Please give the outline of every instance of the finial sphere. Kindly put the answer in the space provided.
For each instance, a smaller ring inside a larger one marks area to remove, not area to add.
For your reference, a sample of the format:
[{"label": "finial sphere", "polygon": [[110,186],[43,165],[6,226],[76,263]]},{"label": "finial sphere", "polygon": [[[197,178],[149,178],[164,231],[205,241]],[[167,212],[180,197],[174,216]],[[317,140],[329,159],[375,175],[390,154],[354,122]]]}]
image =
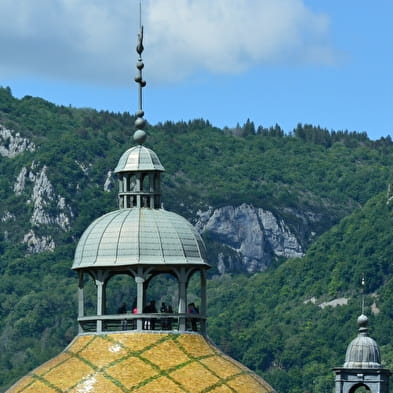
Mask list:
[{"label": "finial sphere", "polygon": [[363,326],[367,325],[368,321],[368,319],[366,315],[363,314],[358,317],[357,322],[359,326]]},{"label": "finial sphere", "polygon": [[142,129],[143,130],[146,124],[146,120],[140,117],[138,117],[135,121],[135,126],[138,130]]},{"label": "finial sphere", "polygon": [[141,145],[146,141],[147,135],[145,131],[141,130],[136,130],[133,136],[134,141],[138,144]]}]

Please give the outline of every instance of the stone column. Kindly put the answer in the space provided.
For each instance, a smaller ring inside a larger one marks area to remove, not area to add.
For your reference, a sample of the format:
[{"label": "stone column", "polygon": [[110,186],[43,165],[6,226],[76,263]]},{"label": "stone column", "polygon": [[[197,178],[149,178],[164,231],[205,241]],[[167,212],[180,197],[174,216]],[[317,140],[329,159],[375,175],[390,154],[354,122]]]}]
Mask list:
[{"label": "stone column", "polygon": [[105,292],[104,294],[105,284],[106,272],[104,271],[98,271],[96,274],[95,278],[95,282],[97,287],[97,333],[101,333],[102,331],[102,319],[100,318],[103,314],[105,309],[104,300],[105,302]]},{"label": "stone column", "polygon": [[207,307],[206,286],[206,270],[202,269],[201,269],[200,273],[201,285],[201,301],[200,312],[201,316],[205,319],[201,319],[200,323],[201,329],[201,333],[206,336],[206,325]]},{"label": "stone column", "polygon": [[139,194],[142,190],[141,191],[142,176],[144,176],[140,173],[138,173],[136,177],[136,181],[135,190],[137,192],[136,199],[136,207],[140,208],[141,207],[142,207],[141,199],[141,195]]},{"label": "stone column", "polygon": [[[179,282],[179,299],[178,312],[181,314],[185,314],[187,311],[187,289],[186,291],[187,281],[186,272],[184,267],[180,267]],[[180,317],[179,320],[179,331],[185,331],[186,329],[186,318],[184,317]]]},{"label": "stone column", "polygon": [[102,314],[103,310],[103,282],[99,280],[96,280],[97,292],[97,326],[96,330],[98,334],[102,332],[102,320],[98,318],[104,314]]},{"label": "stone column", "polygon": [[[83,271],[79,270],[78,275],[79,275],[78,294],[78,317],[83,317],[84,315],[84,278],[83,280],[84,275]],[[79,333],[83,333],[83,329],[80,323],[79,322]]]},{"label": "stone column", "polygon": [[[144,301],[144,283],[145,281],[143,273],[143,267],[139,266],[138,267],[137,275],[135,276],[135,280],[137,287],[137,308],[138,314],[142,314],[143,313]],[[143,329],[143,319],[138,317],[137,322],[137,330],[140,331]]]}]

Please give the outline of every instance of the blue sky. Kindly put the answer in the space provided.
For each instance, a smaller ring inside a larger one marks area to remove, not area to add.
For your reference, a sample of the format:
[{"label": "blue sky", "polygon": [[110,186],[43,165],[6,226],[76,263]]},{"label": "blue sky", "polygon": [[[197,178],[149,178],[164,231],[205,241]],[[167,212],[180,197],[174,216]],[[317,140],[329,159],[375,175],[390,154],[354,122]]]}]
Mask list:
[{"label": "blue sky", "polygon": [[[271,126],[277,123],[288,132],[300,122],[318,125],[333,130],[366,131],[372,140],[393,133],[393,22],[393,1],[387,0],[200,0],[142,0],[143,23],[145,27],[144,77],[148,83],[144,91],[144,107],[147,120],[154,124],[160,121],[205,118],[218,127],[232,127],[250,118],[256,125]],[[135,46],[138,29],[139,0],[0,0],[0,86],[10,86],[15,96],[39,96],[58,104],[109,110],[114,112],[135,111],[137,107],[137,86],[134,82],[136,57]]]}]

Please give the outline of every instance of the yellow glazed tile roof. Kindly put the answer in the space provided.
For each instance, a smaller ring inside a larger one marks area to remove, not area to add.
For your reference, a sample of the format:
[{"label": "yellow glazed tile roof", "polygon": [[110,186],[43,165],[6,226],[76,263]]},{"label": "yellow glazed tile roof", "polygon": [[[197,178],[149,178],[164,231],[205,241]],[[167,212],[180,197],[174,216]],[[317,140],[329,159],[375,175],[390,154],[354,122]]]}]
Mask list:
[{"label": "yellow glazed tile roof", "polygon": [[245,367],[222,353],[215,345],[199,334],[169,334],[149,332],[125,332],[114,334],[77,336],[69,346],[58,356],[34,370],[10,388],[6,393],[155,393],[270,393],[275,391],[265,381]]}]

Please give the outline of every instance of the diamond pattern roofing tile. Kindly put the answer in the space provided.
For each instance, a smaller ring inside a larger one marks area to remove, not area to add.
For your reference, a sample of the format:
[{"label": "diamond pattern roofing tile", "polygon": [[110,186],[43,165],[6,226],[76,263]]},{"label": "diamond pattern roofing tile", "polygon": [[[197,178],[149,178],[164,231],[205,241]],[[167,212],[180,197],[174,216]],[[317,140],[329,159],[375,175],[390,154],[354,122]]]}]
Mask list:
[{"label": "diamond pattern roofing tile", "polygon": [[170,341],[165,341],[145,352],[144,352],[142,356],[163,370],[178,366],[188,361],[189,361],[189,357],[184,354],[176,345],[172,340],[168,340]]},{"label": "diamond pattern roofing tile", "polygon": [[126,332],[108,335],[79,335],[63,353],[35,370],[8,390],[6,393],[157,393],[274,393],[273,389],[264,381],[245,367],[221,353],[214,345],[198,334],[169,334],[149,332],[137,333]]},{"label": "diamond pattern roofing tile", "polygon": [[78,358],[72,357],[66,362],[52,369],[47,373],[45,375],[45,380],[51,385],[55,386],[63,391],[68,389],[75,385],[77,381],[82,379],[94,372],[91,366],[88,365]]},{"label": "diamond pattern roofing tile", "polygon": [[194,335],[180,335],[177,340],[177,341],[184,349],[190,356],[197,358],[197,357],[210,356],[215,353],[212,346],[201,336],[192,334]]},{"label": "diamond pattern roofing tile", "polygon": [[219,380],[215,375],[198,363],[192,363],[177,370],[170,374],[170,377],[177,381],[180,384],[185,387],[185,389],[191,393],[197,393],[202,391],[212,385],[215,385]]},{"label": "diamond pattern roofing tile", "polygon": [[41,376],[48,372],[48,370],[54,369],[55,368],[64,362],[71,358],[71,355],[63,352],[61,354],[45,363],[45,368],[41,368],[40,370],[37,370],[36,375]]},{"label": "diamond pattern roofing tile", "polygon": [[25,389],[22,391],[25,393],[38,393],[36,392],[45,393],[52,393],[57,392],[56,389],[49,386],[38,380],[36,381]]},{"label": "diamond pattern roofing tile", "polygon": [[180,387],[166,377],[161,377],[135,390],[133,390],[133,393],[184,393],[185,391]]},{"label": "diamond pattern roofing tile", "polygon": [[209,393],[233,393],[233,390],[227,386],[226,385],[223,385],[219,386],[210,391]]},{"label": "diamond pattern roofing tile", "polygon": [[[261,385],[265,387],[267,390],[270,386],[264,381],[260,378],[254,379],[252,376],[248,375],[241,375],[228,382],[228,385],[233,388],[236,392],[248,393],[249,392],[256,392],[261,391]],[[246,385],[249,390],[245,390]]]},{"label": "diamond pattern roofing tile", "polygon": [[141,384],[145,381],[158,376],[158,372],[150,365],[136,357],[132,357],[123,361],[122,367],[118,367],[116,364],[108,368],[106,372],[111,377],[117,380],[122,381],[127,389],[131,389],[136,387]]},{"label": "diamond pattern roofing tile", "polygon": [[88,378],[84,380],[75,387],[68,392],[71,393],[88,393],[92,392],[113,393],[125,393],[120,387],[116,386],[117,382],[106,378],[102,375],[97,373],[92,375]]},{"label": "diamond pattern roofing tile", "polygon": [[67,351],[75,354],[77,353],[90,342],[95,339],[95,336],[85,335],[87,336],[77,336],[70,344],[66,349]]},{"label": "diamond pattern roofing tile", "polygon": [[167,337],[167,334],[156,334],[135,333],[131,334],[124,334],[114,335],[108,336],[128,348],[131,351],[140,351],[148,349],[153,345],[154,345],[161,340]]},{"label": "diamond pattern roofing tile", "polygon": [[225,379],[230,377],[239,373],[239,367],[236,366],[231,362],[224,358],[220,357],[209,357],[201,360],[202,365],[203,364],[221,378]]},{"label": "diamond pattern roofing tile", "polygon": [[117,343],[113,343],[107,340],[97,337],[95,345],[88,346],[79,352],[79,356],[80,358],[97,367],[101,368],[109,365],[115,361],[127,355],[128,351],[121,346]]}]

